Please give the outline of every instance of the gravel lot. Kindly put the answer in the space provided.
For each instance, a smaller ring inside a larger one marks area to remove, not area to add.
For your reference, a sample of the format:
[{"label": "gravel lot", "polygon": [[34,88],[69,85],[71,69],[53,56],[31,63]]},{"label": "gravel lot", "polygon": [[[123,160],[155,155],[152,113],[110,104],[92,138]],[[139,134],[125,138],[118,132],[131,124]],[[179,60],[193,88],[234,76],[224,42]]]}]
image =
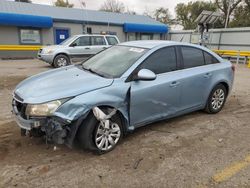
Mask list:
[{"label": "gravel lot", "polygon": [[224,108],[219,114],[209,115],[203,112],[197,112],[173,119],[152,124],[137,130],[125,138],[116,149],[109,153],[100,156],[84,151],[69,149],[65,146],[58,146],[54,152],[53,145],[46,145],[43,139],[21,137],[19,129],[11,116],[11,93],[17,83],[29,76],[52,68],[39,60],[0,61],[0,187],[108,187],[207,187],[250,187],[250,124],[250,70],[244,65],[238,65],[236,71],[236,77],[233,91]]}]

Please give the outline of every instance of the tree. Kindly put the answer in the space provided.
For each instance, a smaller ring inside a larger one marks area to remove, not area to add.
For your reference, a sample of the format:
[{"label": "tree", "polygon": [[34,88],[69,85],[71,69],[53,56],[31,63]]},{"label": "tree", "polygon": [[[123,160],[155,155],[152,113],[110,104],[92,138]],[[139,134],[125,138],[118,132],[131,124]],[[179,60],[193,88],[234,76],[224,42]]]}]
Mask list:
[{"label": "tree", "polygon": [[234,11],[234,16],[232,21],[229,26],[232,27],[249,27],[250,25],[250,0],[245,0],[244,3],[236,7]]},{"label": "tree", "polygon": [[135,11],[131,10],[127,7],[127,9],[125,13],[128,14],[133,15],[137,15],[137,13]]},{"label": "tree", "polygon": [[228,20],[227,20],[229,24],[230,18],[230,17],[235,9],[242,1],[243,0],[215,0],[215,2],[218,8],[223,12],[223,16],[224,24],[225,26],[227,16],[228,14]]},{"label": "tree", "polygon": [[200,14],[203,10],[214,11],[218,10],[217,9],[216,5],[210,1],[211,2],[197,1],[195,2],[189,2],[188,4],[180,3],[175,7],[176,17],[177,22],[185,28],[183,29],[194,29],[197,27],[197,23],[195,23],[195,20]]},{"label": "tree", "polygon": [[154,12],[154,18],[158,21],[163,23],[166,24],[172,25],[174,22],[170,13],[168,8],[160,7],[161,8],[157,8]]},{"label": "tree", "polygon": [[149,16],[147,17],[153,18],[154,16],[154,11],[150,11],[146,5],[144,12],[143,13],[144,16]]},{"label": "tree", "polygon": [[125,7],[124,3],[119,1],[120,0],[106,0],[102,5],[100,9],[102,11],[110,12],[123,13],[125,12]]},{"label": "tree", "polygon": [[14,1],[18,2],[31,3],[33,2],[30,0],[16,0]]},{"label": "tree", "polygon": [[56,6],[61,7],[65,7],[70,8],[74,7],[74,4],[70,4],[68,0],[64,1],[65,0],[58,0],[53,4]]},{"label": "tree", "polygon": [[229,24],[230,27],[246,27],[250,26],[250,14],[249,10],[250,11],[246,6],[242,5],[236,8],[234,13],[234,17],[230,23]]}]

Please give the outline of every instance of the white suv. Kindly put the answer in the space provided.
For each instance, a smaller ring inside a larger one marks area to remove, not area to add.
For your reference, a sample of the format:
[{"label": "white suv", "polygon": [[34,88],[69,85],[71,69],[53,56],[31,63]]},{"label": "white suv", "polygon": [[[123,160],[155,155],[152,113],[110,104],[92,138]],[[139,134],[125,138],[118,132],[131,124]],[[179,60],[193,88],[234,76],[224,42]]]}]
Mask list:
[{"label": "white suv", "polygon": [[91,56],[113,45],[119,44],[119,40],[116,36],[112,35],[100,35],[88,34],[84,34],[82,35],[76,35],[69,38],[64,41],[60,44],[59,45],[47,46],[40,49],[38,53],[38,59],[42,60],[50,64],[54,67],[59,67],[66,66],[72,63],[70,62],[73,61],[78,61],[83,59],[89,56]]}]

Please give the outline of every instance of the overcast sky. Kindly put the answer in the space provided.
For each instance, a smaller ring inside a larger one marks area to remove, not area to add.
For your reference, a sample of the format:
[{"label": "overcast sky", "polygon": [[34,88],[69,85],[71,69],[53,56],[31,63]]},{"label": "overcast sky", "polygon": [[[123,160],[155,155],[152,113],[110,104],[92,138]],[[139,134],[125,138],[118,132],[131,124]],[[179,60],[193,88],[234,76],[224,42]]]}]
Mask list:
[{"label": "overcast sky", "polygon": [[[177,4],[183,2],[181,3],[186,3],[190,1],[191,0],[124,0],[122,1],[125,5],[130,11],[134,11],[140,14],[141,14],[146,11],[144,10],[152,11],[159,7],[163,7],[168,8],[173,16],[174,16],[174,9],[176,5]],[[86,6],[86,9],[98,10],[105,0],[69,0],[69,2],[74,4],[75,6],[75,8],[81,8],[81,2],[85,2]],[[32,0],[33,3],[43,4],[47,4],[51,5],[57,0]]]}]

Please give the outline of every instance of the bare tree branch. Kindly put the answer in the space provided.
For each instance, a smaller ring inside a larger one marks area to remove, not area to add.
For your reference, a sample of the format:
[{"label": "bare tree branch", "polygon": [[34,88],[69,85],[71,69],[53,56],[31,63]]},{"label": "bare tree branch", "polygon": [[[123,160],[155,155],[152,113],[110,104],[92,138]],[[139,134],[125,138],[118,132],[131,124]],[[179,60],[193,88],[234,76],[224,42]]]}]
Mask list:
[{"label": "bare tree branch", "polygon": [[125,7],[124,3],[119,1],[120,0],[106,0],[101,7],[100,10],[108,12],[124,13],[125,11]]}]

